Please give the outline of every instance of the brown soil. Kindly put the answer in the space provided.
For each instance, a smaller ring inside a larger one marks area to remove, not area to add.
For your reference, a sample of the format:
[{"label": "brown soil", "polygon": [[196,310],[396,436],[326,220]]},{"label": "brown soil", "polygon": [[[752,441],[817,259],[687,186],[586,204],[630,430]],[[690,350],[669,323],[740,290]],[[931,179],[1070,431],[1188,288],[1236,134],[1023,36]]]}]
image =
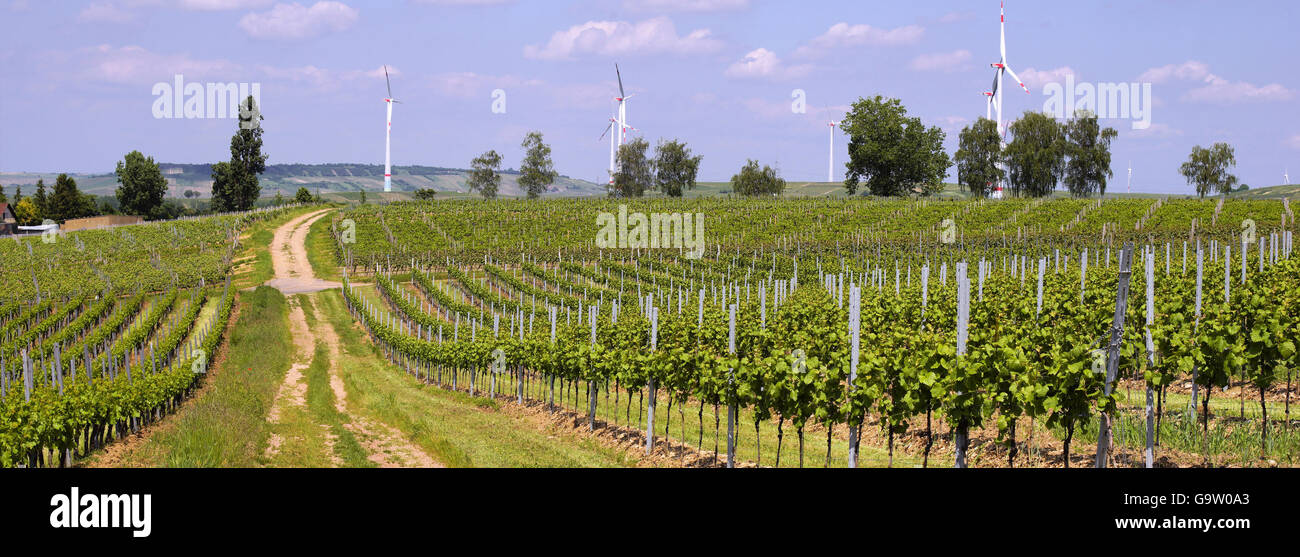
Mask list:
[{"label": "brown soil", "polygon": [[277,229],[270,250],[275,277],[265,285],[276,288],[286,295],[315,292],[341,287],[340,283],[326,281],[315,278],[307,257],[305,241],[312,224],[329,213],[328,209],[296,217]]}]

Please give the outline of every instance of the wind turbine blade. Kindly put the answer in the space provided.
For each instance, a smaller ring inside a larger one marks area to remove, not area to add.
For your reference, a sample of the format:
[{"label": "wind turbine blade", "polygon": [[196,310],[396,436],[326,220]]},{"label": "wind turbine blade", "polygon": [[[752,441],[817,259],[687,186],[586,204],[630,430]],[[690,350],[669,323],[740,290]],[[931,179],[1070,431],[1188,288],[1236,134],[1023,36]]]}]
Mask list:
[{"label": "wind turbine blade", "polygon": [[1005,2],[1001,2],[1001,14],[1000,18],[1001,22],[1001,53],[1002,61],[1005,63],[1007,57],[1006,52],[1005,16]]},{"label": "wind turbine blade", "polygon": [[992,100],[998,94],[999,86],[998,72],[1002,69],[995,70],[995,76],[993,80],[992,85],[990,97],[990,103]]},{"label": "wind turbine blade", "polygon": [[603,140],[603,139],[613,128],[613,122],[611,122],[607,127],[598,140],[598,141]]},{"label": "wind turbine blade", "polygon": [[392,100],[393,96],[391,90],[391,83],[386,65],[384,67],[385,76],[388,94],[388,98]]},{"label": "wind turbine blade", "polygon": [[1016,81],[1027,94],[1031,92],[1030,91],[1020,78],[1014,72],[1008,64],[1005,68],[1006,72]]},{"label": "wind turbine blade", "polygon": [[627,98],[625,94],[623,83],[621,79],[621,72],[616,62],[616,73],[618,80],[620,91],[620,98],[625,99]]}]

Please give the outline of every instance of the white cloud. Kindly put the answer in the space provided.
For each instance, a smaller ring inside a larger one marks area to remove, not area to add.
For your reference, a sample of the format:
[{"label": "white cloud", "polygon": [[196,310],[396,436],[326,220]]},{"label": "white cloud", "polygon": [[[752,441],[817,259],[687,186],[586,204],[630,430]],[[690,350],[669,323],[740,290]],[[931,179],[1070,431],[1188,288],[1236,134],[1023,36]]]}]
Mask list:
[{"label": "white cloud", "polygon": [[918,71],[940,71],[949,72],[969,69],[968,63],[972,57],[971,52],[966,50],[958,50],[952,52],[924,54],[913,59],[909,65],[911,69]]},{"label": "white cloud", "polygon": [[740,10],[746,9],[751,6],[751,0],[624,0],[624,8],[633,11],[648,12],[714,12]]},{"label": "white cloud", "polygon": [[514,2],[514,0],[416,0],[421,3],[437,5],[460,6],[500,5]]},{"label": "white cloud", "polygon": [[[333,70],[317,67],[313,65],[294,67],[279,67],[262,65],[257,68],[268,79],[288,81],[321,89],[334,89],[341,83],[363,79],[375,80],[381,87],[385,69],[381,66],[370,70]],[[394,77],[401,76],[402,72],[394,67],[388,67],[388,74]]]},{"label": "white cloud", "polygon": [[697,54],[714,52],[721,48],[722,42],[712,37],[710,29],[697,29],[684,36],[679,36],[672,21],[666,17],[658,17],[633,24],[621,21],[591,21],[554,34],[546,45],[529,45],[524,48],[524,56],[531,59],[552,60],[573,59],[576,55],[587,54],[609,56],[655,54]]},{"label": "white cloud", "polygon": [[1293,136],[1288,139],[1287,144],[1291,149],[1300,150],[1300,134],[1298,134]]},{"label": "white cloud", "polygon": [[[463,98],[472,98],[499,88],[528,87],[542,85],[543,81],[532,79],[526,79],[508,75],[499,76],[485,75],[469,72],[453,72],[440,74],[432,76],[432,86],[435,91],[445,96]],[[607,94],[601,96],[611,96]]]},{"label": "white cloud", "polygon": [[841,22],[830,27],[828,31],[810,41],[808,45],[801,47],[795,51],[795,56],[814,56],[823,55],[828,51],[834,49],[867,46],[897,46],[915,44],[921,39],[925,30],[923,26],[911,25],[890,29],[877,28],[864,24],[851,25]]},{"label": "white cloud", "polygon": [[788,66],[773,52],[763,48],[759,48],[746,54],[743,59],[733,64],[725,71],[725,75],[729,77],[746,79],[751,78],[758,78],[778,80],[801,77],[807,74],[812,66],[805,65]]},{"label": "white cloud", "polygon": [[[1019,77],[1023,80],[1024,84],[1031,89],[1039,89],[1049,83],[1063,83],[1068,76],[1073,76],[1077,81],[1078,75],[1071,67],[1066,66],[1048,70],[1040,70],[1030,67],[1018,73]],[[1004,86],[1008,85],[1004,82]]]},{"label": "white cloud", "polygon": [[84,22],[107,23],[127,23],[132,21],[136,18],[134,13],[125,9],[121,8],[110,2],[93,2],[82,10],[78,16],[78,20]]},{"label": "white cloud", "polygon": [[311,38],[327,33],[345,30],[353,25],[358,18],[358,11],[343,3],[331,0],[317,2],[308,8],[299,3],[287,4],[277,4],[268,12],[246,14],[238,24],[249,36],[260,39],[283,40],[291,40]]},{"label": "white cloud", "polygon": [[179,6],[187,10],[202,11],[223,11],[262,8],[271,4],[273,0],[179,0]]},{"label": "white cloud", "polygon": [[188,82],[195,78],[204,77],[218,81],[235,81],[240,69],[239,65],[223,60],[203,60],[191,58],[188,54],[163,54],[155,53],[138,46],[113,47],[107,44],[94,47],[80,49],[71,56],[62,55],[70,61],[78,62],[84,65],[78,73],[84,78],[96,81],[124,84],[148,82],[170,81],[175,74],[184,74]]},{"label": "white cloud", "polygon": [[1184,133],[1181,129],[1173,128],[1167,124],[1159,123],[1152,123],[1145,129],[1134,129],[1129,136],[1139,138],[1150,138],[1157,139],[1177,137],[1181,137]]},{"label": "white cloud", "polygon": [[1187,92],[1180,98],[1186,102],[1229,103],[1259,101],[1286,101],[1294,98],[1295,92],[1279,84],[1271,84],[1259,86],[1246,82],[1232,82],[1211,72],[1208,65],[1199,61],[1192,60],[1179,64],[1173,64],[1149,69],[1139,77],[1139,81],[1161,84],[1172,80],[1203,83],[1202,85]]}]

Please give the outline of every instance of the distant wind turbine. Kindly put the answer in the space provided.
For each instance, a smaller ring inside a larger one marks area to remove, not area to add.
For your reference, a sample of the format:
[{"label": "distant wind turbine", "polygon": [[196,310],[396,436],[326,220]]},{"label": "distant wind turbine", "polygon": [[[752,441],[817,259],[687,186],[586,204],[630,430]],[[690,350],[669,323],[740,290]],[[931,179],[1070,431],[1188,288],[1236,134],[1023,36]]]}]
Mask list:
[{"label": "distant wind turbine", "polygon": [[1290,185],[1289,178],[1289,169],[1285,169],[1284,172],[1284,184],[1286,185]]},{"label": "distant wind turbine", "polygon": [[384,69],[388,95],[385,99],[387,110],[387,120],[385,161],[384,192],[392,192],[391,145],[391,135],[392,125],[393,105],[400,102],[395,99],[391,90],[391,81],[385,64]]},{"label": "distant wind turbine", "polygon": [[829,159],[828,182],[833,184],[834,180],[834,137],[835,129],[841,122],[830,121],[828,124],[830,131],[830,150]]},{"label": "distant wind turbine", "polygon": [[1131,188],[1132,178],[1133,174],[1133,170],[1131,162],[1128,169],[1128,181],[1127,192],[1131,194],[1132,193]]},{"label": "distant wind turbine", "polygon": [[[613,184],[614,176],[620,169],[617,164],[617,147],[627,143],[628,132],[637,130],[627,124],[627,100],[633,96],[626,94],[621,77],[621,70],[616,62],[616,72],[619,88],[619,96],[613,99],[619,103],[616,116],[611,119],[611,127],[615,129],[615,134],[611,138],[610,184]],[[610,132],[608,127],[606,133]]]}]

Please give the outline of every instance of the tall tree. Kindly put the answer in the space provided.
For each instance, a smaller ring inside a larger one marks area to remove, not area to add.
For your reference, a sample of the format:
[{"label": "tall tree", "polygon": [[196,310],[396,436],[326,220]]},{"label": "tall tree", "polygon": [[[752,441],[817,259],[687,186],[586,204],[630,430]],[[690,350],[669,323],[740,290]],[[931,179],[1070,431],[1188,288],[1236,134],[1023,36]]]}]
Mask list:
[{"label": "tall tree", "polygon": [[878,196],[894,196],[909,195],[919,188],[921,193],[930,194],[942,189],[942,181],[952,163],[943,146],[945,132],[938,127],[926,128],[918,118],[909,118],[900,100],[877,96],[872,99],[859,98],[841,124],[843,132],[850,136],[848,170],[845,185],[849,195],[855,195],[860,185],[864,185],[870,194]]},{"label": "tall tree", "polygon": [[1195,145],[1188,160],[1180,168],[1180,172],[1186,179],[1189,185],[1195,186],[1197,194],[1202,198],[1211,193],[1227,194],[1232,192],[1238,182],[1238,178],[1227,171],[1236,166],[1235,149],[1226,143],[1216,143],[1207,149]]},{"label": "tall tree", "polygon": [[263,118],[251,94],[241,105],[240,118],[240,128],[231,140],[231,160],[227,163],[219,163],[213,166],[213,209],[218,212],[246,211],[252,208],[260,196],[261,189],[258,175],[265,171],[267,155],[261,153],[263,130],[260,124]]},{"label": "tall tree", "polygon": [[167,188],[167,181],[152,157],[147,158],[138,151],[133,151],[125,156],[124,161],[118,161],[116,175],[120,185],[115,192],[122,214],[137,215],[152,219],[156,218],[165,196]]},{"label": "tall tree", "polygon": [[1068,145],[1062,125],[1049,115],[1030,111],[1010,126],[1013,139],[1007,146],[1004,154],[1009,173],[1009,181],[1014,194],[1041,198],[1051,194],[1065,173]]},{"label": "tall tree", "polygon": [[494,150],[490,150],[471,161],[471,170],[467,184],[468,189],[479,192],[486,199],[491,200],[497,197],[502,178],[499,172],[503,159],[501,155]]},{"label": "tall tree", "polygon": [[995,121],[985,118],[981,118],[961,132],[959,138],[959,148],[955,155],[959,183],[974,195],[982,198],[990,195],[993,185],[1005,180],[1005,171],[1000,168],[1002,157],[1001,138]]},{"label": "tall tree", "polygon": [[655,187],[665,195],[671,197],[681,197],[686,190],[693,190],[696,186],[696,180],[702,156],[693,156],[689,148],[685,143],[675,140],[666,143],[661,140],[656,147],[654,166],[655,174]]},{"label": "tall tree", "polygon": [[313,202],[313,196],[309,190],[304,187],[300,187],[295,194],[294,201],[301,204],[309,204]]},{"label": "tall tree", "polygon": [[1087,110],[1081,110],[1065,127],[1068,160],[1064,180],[1066,187],[1074,197],[1083,197],[1098,194],[1104,196],[1108,179],[1112,177],[1110,145],[1112,141],[1119,133],[1113,128],[1101,128],[1096,114]]},{"label": "tall tree", "polygon": [[8,199],[6,195],[5,190],[3,185],[0,185],[0,203],[7,203]]},{"label": "tall tree", "polygon": [[758,196],[777,195],[782,194],[786,186],[786,181],[780,177],[778,172],[765,164],[761,169],[758,161],[751,159],[731,180],[732,191],[743,196]]},{"label": "tall tree", "polygon": [[653,188],[655,184],[654,163],[647,157],[648,143],[644,138],[639,138],[619,147],[617,154],[617,166],[619,170],[615,173],[613,182],[608,192],[610,197],[631,198],[642,197],[648,189]]},{"label": "tall tree", "polygon": [[15,193],[12,202],[15,205],[19,203],[23,198],[21,191],[21,185],[15,185]]},{"label": "tall tree", "polygon": [[62,173],[56,180],[54,192],[49,201],[49,211],[48,218],[61,222],[65,222],[70,219],[86,217],[95,215],[98,211],[93,197],[82,194],[78,189],[75,180]]},{"label": "tall tree", "polygon": [[528,133],[521,145],[526,154],[520,168],[521,175],[517,182],[524,189],[529,199],[535,199],[545,192],[559,175],[554,169],[551,157],[552,148],[544,142],[542,133],[536,131]]},{"label": "tall tree", "polygon": [[43,179],[38,179],[36,192],[32,198],[34,204],[42,219],[46,218],[49,213],[48,202],[48,197]]}]

